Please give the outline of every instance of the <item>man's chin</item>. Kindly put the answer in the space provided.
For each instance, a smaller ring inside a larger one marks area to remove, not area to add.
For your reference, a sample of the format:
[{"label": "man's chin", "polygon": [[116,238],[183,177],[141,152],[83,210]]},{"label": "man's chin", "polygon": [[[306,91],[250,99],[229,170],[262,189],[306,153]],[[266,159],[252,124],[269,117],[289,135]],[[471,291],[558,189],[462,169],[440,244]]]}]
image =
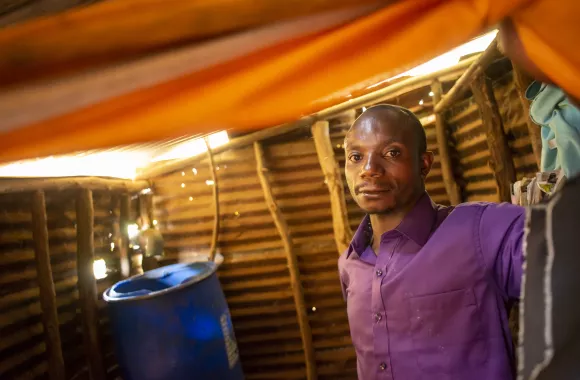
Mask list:
[{"label": "man's chin", "polygon": [[365,213],[370,214],[387,214],[392,212],[396,209],[396,205],[392,203],[361,202],[359,206]]}]

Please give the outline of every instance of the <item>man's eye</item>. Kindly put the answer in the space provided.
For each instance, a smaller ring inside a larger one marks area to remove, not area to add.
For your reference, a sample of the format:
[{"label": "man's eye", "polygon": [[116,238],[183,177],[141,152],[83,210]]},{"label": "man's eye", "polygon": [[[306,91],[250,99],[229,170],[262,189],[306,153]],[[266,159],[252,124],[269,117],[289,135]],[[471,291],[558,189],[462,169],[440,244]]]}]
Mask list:
[{"label": "man's eye", "polygon": [[353,162],[357,162],[361,160],[362,159],[362,155],[355,153],[353,153],[349,155],[349,160]]},{"label": "man's eye", "polygon": [[400,156],[400,152],[397,150],[391,150],[386,153],[387,158],[388,157],[391,158],[395,158],[399,156]]}]

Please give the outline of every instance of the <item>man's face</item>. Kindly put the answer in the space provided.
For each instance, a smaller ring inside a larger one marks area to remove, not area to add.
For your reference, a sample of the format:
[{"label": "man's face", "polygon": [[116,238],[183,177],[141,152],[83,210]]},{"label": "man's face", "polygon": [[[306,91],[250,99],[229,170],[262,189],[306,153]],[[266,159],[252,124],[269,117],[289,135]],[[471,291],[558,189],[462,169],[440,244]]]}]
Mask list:
[{"label": "man's face", "polygon": [[376,117],[363,115],[355,123],[347,135],[345,141],[346,160],[345,169],[348,186],[353,197],[361,209],[370,214],[387,213],[404,209],[412,205],[424,188],[423,181],[430,168],[432,160],[430,153],[420,154],[412,130],[401,117]]}]

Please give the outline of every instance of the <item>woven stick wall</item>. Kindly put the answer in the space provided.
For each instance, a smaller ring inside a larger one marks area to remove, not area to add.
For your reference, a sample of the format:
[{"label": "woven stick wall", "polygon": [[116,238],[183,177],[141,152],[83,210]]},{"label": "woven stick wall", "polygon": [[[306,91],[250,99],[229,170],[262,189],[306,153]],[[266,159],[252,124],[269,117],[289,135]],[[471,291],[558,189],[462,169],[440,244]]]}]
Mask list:
[{"label": "woven stick wall", "polygon": [[[0,377],[4,379],[26,379],[45,378],[49,369],[42,319],[32,228],[31,205],[32,193],[0,194]],[[77,190],[49,191],[45,192],[50,261],[56,296],[56,303],[62,354],[66,379],[88,379],[88,360],[83,347],[82,320],[77,283],[77,226],[75,203]],[[111,267],[118,267],[118,245],[112,246],[118,239],[119,198],[117,194],[107,191],[94,191],[94,238],[95,256],[106,260]],[[111,339],[105,305],[100,296],[104,290],[119,278],[113,274],[97,283],[100,349],[107,378],[116,379],[119,374]]]},{"label": "woven stick wall", "polygon": [[[488,137],[485,132],[479,109],[472,95],[468,92],[462,100],[454,104],[446,114],[447,122],[450,129],[450,144],[457,158],[454,163],[454,169],[456,177],[462,188],[464,201],[485,201],[496,202],[500,201],[497,183],[492,169],[489,165],[490,153],[488,142]],[[526,123],[526,117],[514,83],[510,62],[502,59],[486,70],[486,75],[492,79],[494,95],[499,107],[504,130],[515,169],[517,179],[527,176],[535,175],[538,169],[532,147]]]},{"label": "woven stick wall", "polygon": [[[231,311],[245,372],[248,379],[305,378],[305,362],[294,302],[290,288],[290,278],[281,239],[266,204],[256,171],[254,150],[250,147],[215,155],[215,162],[218,176],[221,223],[219,238],[219,253],[224,256],[224,262],[218,271]],[[290,142],[270,141],[262,146],[270,177],[272,193],[288,225],[297,258],[315,354],[316,365],[319,378],[338,378],[354,376],[354,353],[351,347],[347,321],[336,269],[337,252],[334,240],[329,195],[311,137],[304,133],[292,137]],[[165,236],[168,261],[188,259],[188,252],[206,252],[209,246],[212,232],[211,185],[207,162],[200,163],[154,181],[156,219]]]}]

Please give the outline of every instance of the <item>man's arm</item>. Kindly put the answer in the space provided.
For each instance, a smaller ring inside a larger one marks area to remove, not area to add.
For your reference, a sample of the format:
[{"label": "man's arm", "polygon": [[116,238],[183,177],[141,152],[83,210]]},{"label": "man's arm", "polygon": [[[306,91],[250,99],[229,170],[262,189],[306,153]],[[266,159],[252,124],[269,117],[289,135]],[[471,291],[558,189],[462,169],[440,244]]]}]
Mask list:
[{"label": "man's arm", "polygon": [[338,263],[338,267],[340,282],[343,298],[346,302],[347,298],[346,290],[347,286],[345,280],[346,275],[344,266],[346,258],[346,254],[342,254],[339,258]]},{"label": "man's arm", "polygon": [[524,257],[523,250],[525,215],[524,207],[503,203],[498,205],[490,205],[485,208],[480,219],[479,234],[481,251],[486,265],[493,275],[497,284],[506,300],[520,299]]}]

